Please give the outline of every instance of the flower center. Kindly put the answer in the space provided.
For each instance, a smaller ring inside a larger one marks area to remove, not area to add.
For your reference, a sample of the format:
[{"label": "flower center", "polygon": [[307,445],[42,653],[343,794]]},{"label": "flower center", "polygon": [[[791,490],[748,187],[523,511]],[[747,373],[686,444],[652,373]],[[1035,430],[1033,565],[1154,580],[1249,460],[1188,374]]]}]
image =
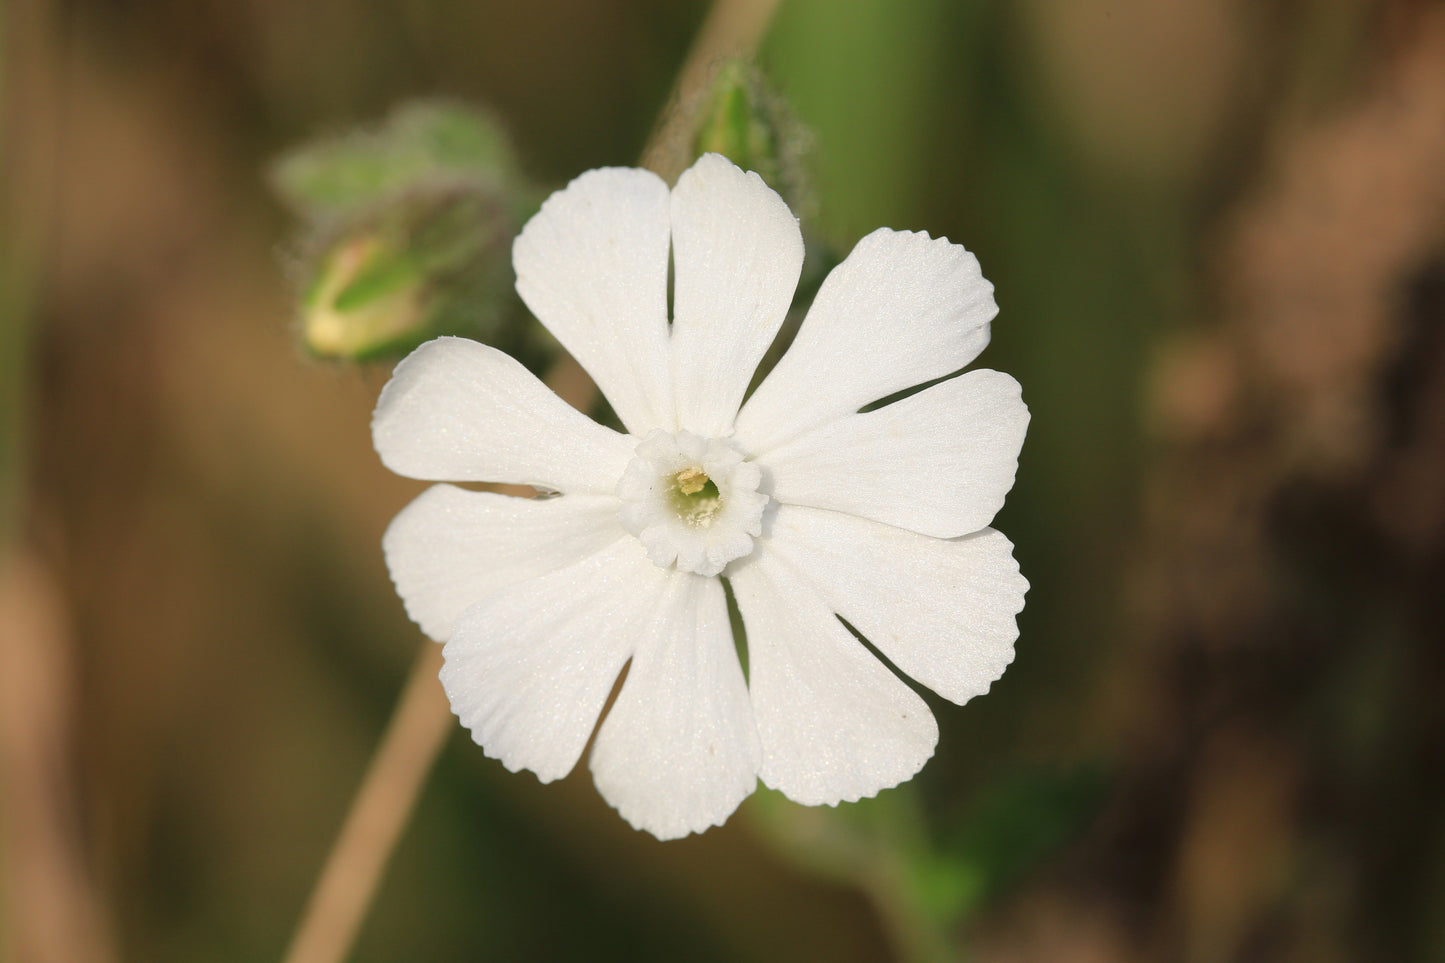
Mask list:
[{"label": "flower center", "polygon": [[769,498],[757,490],[761,477],[759,469],[726,440],[702,438],[684,430],[673,434],[659,429],[651,432],[639,445],[616,489],[622,504],[618,515],[624,528],[639,538],[656,565],[710,576],[719,574],[730,561],[751,553],[754,538],[761,534],[761,517]]},{"label": "flower center", "polygon": [[695,527],[705,527],[711,524],[719,511],[721,496],[715,483],[700,468],[688,468],[680,472],[673,478],[670,504],[682,519]]}]

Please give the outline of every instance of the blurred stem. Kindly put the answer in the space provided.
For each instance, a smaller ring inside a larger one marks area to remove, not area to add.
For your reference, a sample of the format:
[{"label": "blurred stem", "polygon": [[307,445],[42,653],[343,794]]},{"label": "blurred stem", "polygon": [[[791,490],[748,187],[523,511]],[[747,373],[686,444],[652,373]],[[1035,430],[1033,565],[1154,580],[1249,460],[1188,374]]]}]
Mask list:
[{"label": "blurred stem", "polygon": [[[436,679],[442,663],[440,645],[425,643],[306,908],[285,959],[286,963],[339,963],[347,956],[396,844],[451,726],[450,708]],[[643,152],[642,164],[672,182],[689,161],[689,149],[711,78],[719,66],[731,58],[750,56],[760,41],[780,0],[717,0],[681,67],[674,97]],[[562,355],[547,376],[547,384],[574,407],[585,412],[596,398],[596,389],[585,371],[570,356]]]},{"label": "blurred stem", "polygon": [[328,963],[344,959],[377,888],[384,869],[451,726],[450,708],[436,680],[442,664],[441,646],[426,640],[319,880],[286,957],[288,963]]},{"label": "blurred stem", "polygon": [[7,69],[0,76],[0,170],[0,297],[0,548],[18,534],[29,429],[29,378],[37,280],[42,275],[41,260],[56,194],[54,172],[60,137],[60,104],[59,47],[51,4],[45,0],[22,0],[0,10],[0,61]]},{"label": "blurred stem", "polygon": [[642,166],[653,171],[672,184],[692,160],[692,146],[701,118],[701,108],[706,100],[717,72],[731,60],[751,57],[765,34],[780,0],[717,0],[701,27],[679,74],[674,93],[642,155]]},{"label": "blurred stem", "polygon": [[82,822],[85,808],[77,782],[82,765],[78,751],[76,636],[66,617],[66,601],[56,578],[34,545],[31,501],[45,503],[47,492],[34,490],[27,460],[36,407],[31,373],[38,334],[41,296],[61,192],[57,175],[66,129],[72,36],[65,28],[64,10],[51,0],[17,0],[0,9],[0,200],[0,961],[107,963],[118,958]]}]

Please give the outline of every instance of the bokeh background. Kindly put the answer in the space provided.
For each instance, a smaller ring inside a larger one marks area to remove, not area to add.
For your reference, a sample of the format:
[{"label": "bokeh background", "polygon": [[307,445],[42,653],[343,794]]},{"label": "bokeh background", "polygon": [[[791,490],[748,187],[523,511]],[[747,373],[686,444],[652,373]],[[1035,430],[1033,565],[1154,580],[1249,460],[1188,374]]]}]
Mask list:
[{"label": "bokeh background", "polygon": [[[549,788],[486,759],[458,728],[434,772],[358,942],[354,960],[656,960],[1429,961],[1445,959],[1445,100],[1445,8],[1416,0],[784,0],[758,59],[809,135],[814,238],[841,251],[877,225],[943,234],[976,252],[1003,308],[981,363],[1016,375],[1034,414],[1015,489],[999,520],[1032,584],[1014,664],[990,694],[960,709],[930,697],[942,730],[937,756],[909,786],[837,811],[800,809],[760,792],[723,828],[667,845],[627,828],[579,773]],[[554,186],[591,167],[636,161],[707,7],[701,0],[539,0],[526,4],[429,0],[11,0],[3,7],[3,159],[0,215],[0,950],[6,963],[278,960],[421,641],[389,587],[378,543],[386,523],[422,486],[385,472],[370,447],[367,418],[389,366],[316,361],[297,345],[292,218],[267,187],[267,165],[298,142],[374,122],[406,98],[441,95],[493,109],[537,183]]]}]

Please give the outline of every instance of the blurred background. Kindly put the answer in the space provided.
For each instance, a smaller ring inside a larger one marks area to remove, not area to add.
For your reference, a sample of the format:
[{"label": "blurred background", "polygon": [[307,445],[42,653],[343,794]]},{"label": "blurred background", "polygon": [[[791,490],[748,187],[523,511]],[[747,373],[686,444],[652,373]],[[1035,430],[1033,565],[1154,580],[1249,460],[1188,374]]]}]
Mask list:
[{"label": "blurred background", "polygon": [[[1032,586],[1012,667],[988,695],[960,709],[929,696],[942,730],[937,756],[910,785],[838,811],[801,809],[761,791],[723,828],[667,845],[631,830],[596,796],[584,767],[556,786],[506,772],[455,729],[357,941],[354,960],[649,960],[1436,961],[1445,953],[1445,8],[1411,0],[783,0],[758,61],[797,122],[812,247],[826,261],[877,225],[942,234],[976,251],[1002,308],[981,364],[1015,374],[1034,415],[1014,491],[999,519]],[[432,95],[491,109],[539,191],[595,166],[636,163],[707,7],[702,0],[536,0],[528,4],[431,0],[11,0],[3,7],[3,165],[0,169],[0,956],[6,963],[279,959],[421,642],[388,583],[378,542],[388,520],[423,487],[383,470],[370,446],[368,415],[390,366],[315,359],[299,340],[299,223],[268,184],[272,162],[297,144],[379,122],[399,102]]]}]

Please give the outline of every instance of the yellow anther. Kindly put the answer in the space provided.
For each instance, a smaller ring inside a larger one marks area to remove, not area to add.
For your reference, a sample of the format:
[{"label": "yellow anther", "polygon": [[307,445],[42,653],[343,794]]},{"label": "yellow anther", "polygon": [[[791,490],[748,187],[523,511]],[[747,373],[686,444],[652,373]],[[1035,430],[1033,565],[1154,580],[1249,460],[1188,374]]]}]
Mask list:
[{"label": "yellow anther", "polygon": [[693,495],[701,492],[709,481],[708,477],[701,469],[691,468],[678,473],[675,480],[679,492],[684,495]]}]

